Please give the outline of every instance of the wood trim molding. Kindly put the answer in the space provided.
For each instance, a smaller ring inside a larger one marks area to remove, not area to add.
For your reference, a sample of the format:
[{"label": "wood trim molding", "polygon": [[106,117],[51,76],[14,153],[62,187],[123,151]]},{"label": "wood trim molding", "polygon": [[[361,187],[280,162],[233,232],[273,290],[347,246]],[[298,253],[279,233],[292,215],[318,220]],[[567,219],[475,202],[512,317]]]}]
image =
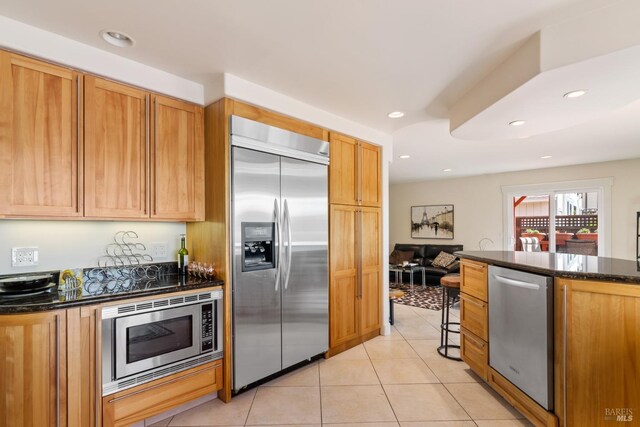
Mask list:
[{"label": "wood trim molding", "polygon": [[259,107],[239,101],[233,100],[233,107],[232,114],[238,116],[257,121],[269,125],[294,132],[328,142],[329,130],[316,125],[288,116]]}]

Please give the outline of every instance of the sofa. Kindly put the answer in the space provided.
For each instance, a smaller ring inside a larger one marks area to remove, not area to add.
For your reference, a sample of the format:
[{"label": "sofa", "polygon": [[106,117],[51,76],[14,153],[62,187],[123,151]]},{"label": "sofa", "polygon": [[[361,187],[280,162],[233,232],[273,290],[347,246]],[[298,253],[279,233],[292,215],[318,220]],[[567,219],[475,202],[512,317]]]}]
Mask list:
[{"label": "sofa", "polygon": [[[398,243],[394,245],[394,250],[405,252],[413,251],[413,255],[411,262],[419,264],[425,268],[426,285],[440,285],[440,278],[447,274],[454,273],[459,273],[459,261],[457,260],[447,268],[438,267],[432,266],[432,263],[437,256],[442,251],[452,254],[457,251],[463,251],[463,245],[429,244],[404,244]],[[414,278],[414,284],[421,284],[421,275],[415,273]],[[409,273],[403,273],[402,283],[409,283]],[[390,272],[390,280],[392,283],[395,279],[395,274]]]}]

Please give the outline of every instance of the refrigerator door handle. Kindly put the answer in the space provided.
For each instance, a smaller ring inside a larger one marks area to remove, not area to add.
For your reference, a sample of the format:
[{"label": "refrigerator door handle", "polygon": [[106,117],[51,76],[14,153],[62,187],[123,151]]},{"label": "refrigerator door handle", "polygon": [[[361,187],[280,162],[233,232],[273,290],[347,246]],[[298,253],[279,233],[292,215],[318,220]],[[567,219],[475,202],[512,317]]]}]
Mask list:
[{"label": "refrigerator door handle", "polygon": [[280,215],[278,199],[276,198],[274,201],[274,211],[276,231],[277,247],[276,269],[275,288],[276,293],[278,290],[281,274],[281,267],[282,235]]},{"label": "refrigerator door handle", "polygon": [[287,244],[285,248],[287,255],[287,259],[286,272],[284,282],[284,289],[287,290],[291,270],[292,250],[291,246],[292,242],[291,233],[291,221],[289,212],[287,198],[284,201],[284,222],[286,223],[287,231]]}]

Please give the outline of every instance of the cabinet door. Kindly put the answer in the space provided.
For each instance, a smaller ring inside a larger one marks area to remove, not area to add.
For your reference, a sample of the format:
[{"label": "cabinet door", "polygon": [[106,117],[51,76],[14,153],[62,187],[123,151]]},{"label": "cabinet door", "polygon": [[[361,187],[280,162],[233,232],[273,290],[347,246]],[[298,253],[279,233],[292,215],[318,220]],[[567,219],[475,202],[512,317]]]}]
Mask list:
[{"label": "cabinet door", "polygon": [[64,403],[66,399],[64,346],[65,338],[65,311],[30,314],[0,316],[0,426],[47,426],[66,425],[66,414]]},{"label": "cabinet door", "polygon": [[359,155],[359,159],[360,165],[359,169],[361,174],[360,181],[361,190],[360,191],[360,198],[362,206],[368,206],[381,207],[381,148],[367,143],[362,142],[358,144],[360,148]]},{"label": "cabinet door", "polygon": [[361,272],[360,289],[360,335],[364,335],[375,331],[379,331],[381,322],[381,302],[382,276],[381,253],[381,213],[379,208],[360,208],[360,238],[359,243],[361,256],[360,265]]},{"label": "cabinet door", "polygon": [[355,139],[335,133],[331,133],[330,138],[330,174],[329,185],[330,203],[357,205],[359,203],[358,182],[358,144]]},{"label": "cabinet door", "polygon": [[147,176],[148,164],[148,94],[144,91],[92,76],[85,76],[85,216],[107,218],[148,218]]},{"label": "cabinet door", "polygon": [[[640,400],[640,292],[637,286],[593,281],[560,279],[556,284],[556,326],[556,350],[556,381],[561,386],[556,389],[556,412],[565,426],[610,425],[620,421],[626,425],[638,425],[638,404]],[[565,401],[568,408],[562,408]]]},{"label": "cabinet door", "polygon": [[67,344],[66,349],[68,366],[67,373],[67,415],[68,427],[78,427],[99,425],[98,417],[100,410],[97,397],[99,393],[98,378],[96,377],[97,357],[96,351],[98,344],[97,334],[99,330],[96,323],[99,316],[97,306],[85,306],[66,310],[66,326]]},{"label": "cabinet door", "polygon": [[488,268],[486,264],[463,259],[460,267],[461,281],[460,290],[461,292],[472,296],[482,301],[487,302],[488,300]]},{"label": "cabinet door", "polygon": [[151,218],[191,221],[204,219],[204,146],[203,109],[196,105],[159,96],[154,96],[154,137],[151,151],[152,161],[151,176],[152,200]]},{"label": "cabinet door", "polygon": [[357,230],[357,208],[352,206],[331,205],[330,212],[330,290],[329,294],[330,308],[330,346],[333,347],[349,341],[359,336],[358,328],[359,306],[357,297],[358,285],[356,234]]},{"label": "cabinet door", "polygon": [[80,171],[78,159],[81,153],[81,141],[78,129],[78,74],[70,70],[6,52],[0,52],[0,189],[0,216],[27,216],[72,217],[82,215],[79,200]]}]

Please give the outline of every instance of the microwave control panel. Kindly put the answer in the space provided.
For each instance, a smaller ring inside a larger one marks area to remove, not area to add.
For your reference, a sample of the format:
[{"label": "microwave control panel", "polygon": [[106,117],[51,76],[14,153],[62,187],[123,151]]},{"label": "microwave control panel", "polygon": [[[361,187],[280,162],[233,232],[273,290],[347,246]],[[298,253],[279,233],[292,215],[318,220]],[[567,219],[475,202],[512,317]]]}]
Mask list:
[{"label": "microwave control panel", "polygon": [[202,304],[202,317],[201,347],[202,345],[201,352],[205,352],[213,350],[213,303]]}]

